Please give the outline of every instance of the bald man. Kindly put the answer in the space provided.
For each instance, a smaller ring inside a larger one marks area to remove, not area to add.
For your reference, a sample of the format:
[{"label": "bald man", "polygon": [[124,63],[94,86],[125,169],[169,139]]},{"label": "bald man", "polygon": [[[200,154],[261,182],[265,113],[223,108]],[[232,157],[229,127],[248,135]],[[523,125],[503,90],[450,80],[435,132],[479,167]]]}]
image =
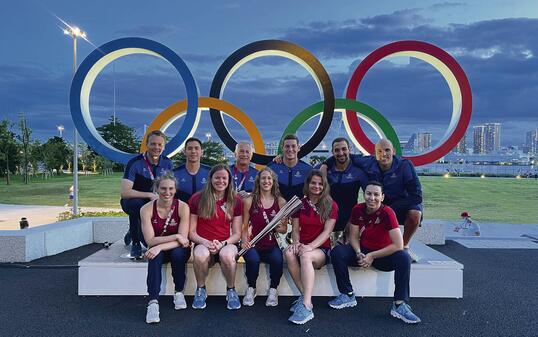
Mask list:
[{"label": "bald man", "polygon": [[[369,180],[379,181],[383,184],[385,196],[384,203],[392,208],[396,214],[400,225],[404,226],[404,230],[403,239],[405,248],[415,263],[419,258],[409,250],[409,242],[416,231],[422,219],[423,210],[421,185],[412,162],[397,155],[391,142],[387,139],[382,139],[375,145],[375,156],[368,156],[364,157],[356,155],[351,155],[351,159],[354,165],[360,166],[367,175]],[[330,168],[333,164],[334,159],[329,158],[326,163]]]}]

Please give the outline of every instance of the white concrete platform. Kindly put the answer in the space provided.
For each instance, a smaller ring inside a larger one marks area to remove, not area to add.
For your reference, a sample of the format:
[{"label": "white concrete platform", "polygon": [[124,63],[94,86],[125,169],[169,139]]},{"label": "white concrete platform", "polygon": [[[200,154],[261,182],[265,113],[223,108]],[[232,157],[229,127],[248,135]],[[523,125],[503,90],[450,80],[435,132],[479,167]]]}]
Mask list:
[{"label": "white concrete platform", "polygon": [[[79,262],[78,294],[83,296],[90,295],[146,295],[147,261],[135,262],[123,257],[130,251],[121,242],[117,242],[109,248],[101,250]],[[412,249],[422,259],[417,263],[412,264],[411,273],[411,297],[448,298],[463,298],[463,265],[456,261],[415,240],[411,245]],[[394,289],[393,278],[393,272],[383,272],[372,269],[351,268],[350,273],[355,292],[359,296],[369,296],[392,297]],[[314,292],[317,296],[331,296],[339,294],[331,264],[317,271]],[[206,284],[209,295],[225,295],[226,290],[224,278],[218,264],[211,268]],[[299,295],[289,274],[285,268],[279,287],[279,294],[285,296]],[[266,294],[269,284],[269,267],[263,264],[260,267],[260,274],[257,285],[257,291],[260,296]],[[163,278],[161,294],[173,295],[174,287],[169,263],[163,267]],[[237,270],[236,279],[236,287],[240,295],[244,294],[247,286],[244,270],[244,263],[240,260]],[[192,263],[187,263],[187,277],[184,291],[186,295],[193,295],[195,290],[195,281]]]},{"label": "white concrete platform", "polygon": [[81,218],[53,223],[19,230],[0,230],[0,262],[28,262],[40,258],[53,255],[91,243],[115,242],[121,239],[128,229],[128,218],[100,217],[84,217]]}]

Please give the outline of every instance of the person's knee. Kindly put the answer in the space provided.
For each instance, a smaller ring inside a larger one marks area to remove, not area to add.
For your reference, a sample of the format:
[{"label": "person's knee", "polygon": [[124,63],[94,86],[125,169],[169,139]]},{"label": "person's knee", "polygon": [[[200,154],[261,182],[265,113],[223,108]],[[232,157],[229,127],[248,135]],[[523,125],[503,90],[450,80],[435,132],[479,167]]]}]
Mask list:
[{"label": "person's knee", "polygon": [[393,258],[395,261],[397,266],[400,266],[404,268],[410,268],[411,262],[411,258],[407,252],[403,250],[400,250],[393,254]]},{"label": "person's knee", "polygon": [[421,218],[422,215],[421,211],[417,210],[409,210],[406,215],[406,225],[417,226],[419,225]]},{"label": "person's knee", "polygon": [[205,247],[201,245],[199,245],[195,247],[193,255],[195,263],[196,262],[206,262],[208,261],[210,257],[210,253],[208,249]]},{"label": "person's knee", "polygon": [[314,260],[314,254],[311,253],[313,252],[306,252],[308,253],[303,253],[300,257],[301,264],[305,264],[308,263],[312,264]]},{"label": "person's knee", "polygon": [[235,253],[231,250],[224,250],[224,249],[219,252],[219,259],[221,263],[227,266],[234,266],[236,263],[235,257]]}]

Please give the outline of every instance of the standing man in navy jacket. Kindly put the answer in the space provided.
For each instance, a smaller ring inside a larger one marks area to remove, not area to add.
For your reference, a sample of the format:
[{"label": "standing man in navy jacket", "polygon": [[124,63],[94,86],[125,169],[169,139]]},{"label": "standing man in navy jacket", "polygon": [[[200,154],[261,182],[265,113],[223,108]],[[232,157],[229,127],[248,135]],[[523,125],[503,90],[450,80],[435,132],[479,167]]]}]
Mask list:
[{"label": "standing man in navy jacket", "polygon": [[302,199],[303,196],[303,187],[306,177],[312,168],[312,166],[303,161],[298,159],[298,153],[300,149],[299,141],[297,136],[293,134],[289,134],[284,137],[282,148],[283,154],[281,163],[272,162],[267,166],[270,168],[277,174],[279,186],[282,197],[288,201],[295,195]]},{"label": "standing man in navy jacket", "polygon": [[120,203],[122,208],[129,216],[129,231],[125,238],[126,245],[132,241],[131,254],[132,258],[139,259],[143,256],[140,242],[144,239],[141,231],[140,216],[140,211],[141,207],[151,200],[159,198],[153,191],[153,180],[167,171],[172,170],[173,166],[172,162],[169,158],[162,156],[165,146],[165,134],[159,130],[154,130],[146,138],[147,149],[145,153],[136,156],[130,160],[127,164],[121,184],[121,198]]},{"label": "standing man in navy jacket", "polygon": [[338,217],[331,238],[333,246],[337,243],[343,243],[345,240],[344,235],[344,231],[350,218],[352,208],[357,204],[359,191],[361,187],[366,185],[369,180],[366,174],[360,167],[353,164],[350,158],[350,145],[348,139],[339,136],[332,141],[332,152],[334,160],[331,166],[321,165],[322,172],[326,173],[331,189],[331,196],[338,205]]},{"label": "standing man in navy jacket", "polygon": [[251,144],[247,142],[240,142],[236,144],[234,155],[235,153],[235,163],[230,166],[230,171],[232,174],[232,179],[231,183],[235,190],[243,198],[253,191],[254,181],[259,171],[250,165],[253,154],[253,149]]},{"label": "standing man in navy jacket", "polygon": [[206,165],[201,163],[201,159],[203,154],[202,142],[198,138],[192,137],[186,140],[184,150],[186,162],[173,170],[174,175],[177,181],[177,189],[175,197],[187,203],[191,196],[198,191],[200,191],[208,181],[209,172],[211,168]]}]

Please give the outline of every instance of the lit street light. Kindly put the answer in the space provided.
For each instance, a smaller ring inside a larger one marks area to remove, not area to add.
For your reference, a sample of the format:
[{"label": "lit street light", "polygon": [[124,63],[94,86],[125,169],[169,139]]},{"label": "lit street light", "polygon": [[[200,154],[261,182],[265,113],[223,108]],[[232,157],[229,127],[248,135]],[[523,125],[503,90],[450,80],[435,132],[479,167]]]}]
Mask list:
[{"label": "lit street light", "polygon": [[[73,214],[78,216],[78,138],[78,134],[75,126],[73,133],[74,134],[73,147],[74,152],[73,157],[73,189],[74,187],[73,196]],[[75,75],[77,67],[77,37],[84,39],[86,38],[86,33],[79,28],[67,25],[67,29],[64,29],[64,34],[69,36],[73,38],[73,76]]]},{"label": "lit street light", "polygon": [[59,137],[62,138],[64,129],[65,129],[63,125],[59,125],[58,124],[57,129],[59,133]]}]

